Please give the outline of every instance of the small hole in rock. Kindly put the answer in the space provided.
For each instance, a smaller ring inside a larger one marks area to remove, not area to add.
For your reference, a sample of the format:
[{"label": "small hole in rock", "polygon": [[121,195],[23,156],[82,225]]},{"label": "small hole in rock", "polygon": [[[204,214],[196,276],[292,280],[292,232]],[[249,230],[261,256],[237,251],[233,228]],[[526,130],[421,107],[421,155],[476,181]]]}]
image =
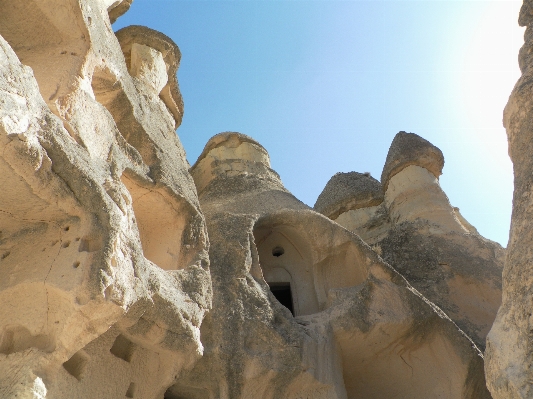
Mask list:
[{"label": "small hole in rock", "polygon": [[64,231],[69,231],[70,227],[68,226],[64,228]]},{"label": "small hole in rock", "polygon": [[82,349],[73,355],[70,359],[63,364],[64,369],[79,381],[81,380],[88,360],[88,356]]},{"label": "small hole in rock", "polygon": [[88,238],[84,238],[80,240],[80,242],[78,250],[80,252],[93,252],[97,251],[101,248],[101,244],[100,240],[96,239]]},{"label": "small hole in rock", "polygon": [[69,247],[70,243],[70,241],[67,241],[63,243],[62,247],[65,248]]},{"label": "small hole in rock", "polygon": [[79,261],[75,261],[77,262],[74,262],[73,266],[74,268],[78,268],[80,266],[80,262]]},{"label": "small hole in rock", "polygon": [[135,383],[133,382],[131,382],[126,393],[126,397],[129,398],[134,398],[135,390]]},{"label": "small hole in rock", "polygon": [[1,258],[2,260],[6,258],[10,255],[10,251],[6,251],[6,252],[2,254]]},{"label": "small hole in rock", "polygon": [[284,248],[279,246],[278,246],[272,249],[272,255],[276,257],[279,257],[284,254]]},{"label": "small hole in rock", "polygon": [[136,345],[120,333],[116,338],[114,343],[110,350],[111,353],[117,357],[126,361],[126,362],[130,362],[133,356],[133,354],[136,348]]},{"label": "small hole in rock", "polygon": [[36,348],[50,353],[50,350],[54,345],[48,336],[43,334],[33,335],[31,333],[28,329],[22,326],[12,326],[6,327],[0,333],[0,353],[7,355],[24,351],[30,348]]}]

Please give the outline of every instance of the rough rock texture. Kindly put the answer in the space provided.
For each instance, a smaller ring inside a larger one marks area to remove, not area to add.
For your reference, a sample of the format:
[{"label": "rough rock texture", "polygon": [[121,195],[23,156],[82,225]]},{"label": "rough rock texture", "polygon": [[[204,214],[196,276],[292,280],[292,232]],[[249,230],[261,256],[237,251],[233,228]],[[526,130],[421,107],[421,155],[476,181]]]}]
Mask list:
[{"label": "rough rock texture", "polygon": [[514,184],[513,207],[508,253],[503,274],[503,300],[496,319],[487,338],[487,354],[486,372],[489,388],[495,398],[533,398],[533,368],[533,344],[532,335],[533,327],[532,310],[533,288],[533,258],[531,254],[533,239],[532,187],[533,179],[533,140],[533,105],[532,101],[533,85],[533,61],[531,57],[533,46],[533,2],[524,0],[519,16],[519,24],[526,27],[524,38],[525,42],[519,53],[519,63],[522,75],[516,84],[504,111],[503,122],[507,132],[510,156],[514,166]]},{"label": "rough rock texture", "polygon": [[[166,393],[169,398],[401,398],[489,398],[482,376],[482,360],[472,342],[438,309],[414,290],[396,271],[386,264],[356,236],[301,203],[284,188],[276,173],[271,169],[267,152],[256,142],[241,133],[223,133],[212,138],[191,171],[198,187],[200,202],[208,223],[213,294],[213,307],[202,326],[203,359]],[[290,291],[292,299],[273,296],[283,287]],[[293,315],[279,301],[292,308]]]},{"label": "rough rock texture", "polygon": [[337,173],[330,179],[314,205],[314,209],[340,224],[347,229],[356,233],[366,242],[372,244],[379,241],[386,235],[390,227],[388,215],[383,203],[384,196],[381,183],[369,175],[355,172],[348,173]]},{"label": "rough rock texture", "polygon": [[[399,132],[392,142],[382,174],[385,190],[383,204],[364,207],[355,206],[331,219],[357,234],[398,271],[420,292],[437,305],[469,335],[480,348],[485,348],[485,339],[501,302],[501,275],[505,251],[498,244],[483,238],[459,213],[459,209],[451,206],[447,197],[440,187],[437,178],[441,173],[444,159],[440,150],[416,134]],[[353,204],[369,191],[364,186],[356,186],[362,193],[353,192]],[[328,198],[338,198],[339,208],[350,201],[344,197],[328,194]],[[332,200],[326,209],[335,209],[336,204]],[[332,190],[326,186],[323,193]]]},{"label": "rough rock texture", "polygon": [[380,182],[370,176],[370,174],[363,174],[355,172],[343,173],[339,172],[330,179],[314,205],[314,209],[318,212],[332,219],[336,219],[341,214],[349,210],[355,210],[361,208],[366,208],[372,206],[376,206],[382,203],[384,198],[383,191]]},{"label": "rough rock texture", "polygon": [[381,177],[381,182],[385,191],[387,190],[389,181],[392,177],[410,165],[416,165],[425,168],[433,174],[437,179],[442,173],[442,169],[444,165],[444,158],[442,152],[428,141],[413,133],[408,133],[401,131],[395,137],[390,147]]},{"label": "rough rock texture", "polygon": [[111,3],[107,9],[110,21],[111,25],[121,16],[128,11],[132,4],[133,0],[116,0],[107,3]]},{"label": "rough rock texture", "polygon": [[181,55],[179,48],[170,38],[160,32],[141,26],[129,26],[116,32],[129,72],[135,78],[142,82],[149,82],[148,89],[154,88],[152,95],[158,95],[172,113],[176,123],[176,127],[180,125],[183,115],[183,100],[179,88],[176,74],[180,63]]},{"label": "rough rock texture", "polygon": [[[181,52],[167,36],[138,25],[113,33],[110,23],[129,9],[132,0],[0,0],[0,246],[0,399],[134,398],[141,399],[257,399],[490,398],[484,379],[482,353],[466,333],[440,309],[381,258],[361,238],[303,204],[285,189],[264,148],[249,136],[227,131],[212,138],[191,170],[175,131],[184,113],[176,75]],[[423,229],[464,238],[469,228],[446,204],[424,166],[414,155],[400,157],[401,167],[388,174],[388,190],[381,194],[379,183],[368,176],[349,174],[343,194],[329,193],[324,200],[335,213],[365,230],[369,241],[383,243],[381,253],[403,256],[400,251],[426,259],[433,251],[420,251],[410,244],[430,237]],[[409,203],[409,190],[439,199],[442,212],[419,211]],[[468,304],[485,301],[485,291],[470,290]],[[471,283],[455,272],[457,293]],[[479,280],[477,263],[470,259],[474,284]],[[433,284],[433,274],[428,273],[419,284]],[[462,312],[478,327],[476,315]],[[389,237],[400,237],[400,248]],[[419,151],[425,160],[427,144]],[[449,269],[458,268],[453,257]],[[401,258],[392,261],[403,267]]]},{"label": "rough rock texture", "polygon": [[0,1],[0,179],[3,189],[0,198],[0,305],[0,398],[161,398],[166,388],[201,356],[200,325],[211,300],[207,231],[181,144],[175,134],[176,121],[158,92],[160,85],[168,80],[165,58],[157,48],[149,48],[138,62],[139,69],[157,74],[160,84],[155,88],[147,73],[131,76],[119,43],[111,29],[107,9],[118,2],[96,1],[42,1]]}]

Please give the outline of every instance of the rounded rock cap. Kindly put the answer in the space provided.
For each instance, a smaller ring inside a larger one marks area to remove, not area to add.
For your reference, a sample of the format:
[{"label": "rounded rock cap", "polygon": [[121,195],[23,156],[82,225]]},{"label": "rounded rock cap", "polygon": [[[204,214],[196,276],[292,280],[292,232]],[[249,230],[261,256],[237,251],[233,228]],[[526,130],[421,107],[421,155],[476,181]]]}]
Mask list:
[{"label": "rounded rock cap", "polygon": [[383,201],[384,197],[383,191],[380,182],[367,173],[350,172],[346,173],[339,172],[330,179],[316,201],[314,208],[316,211],[334,220],[341,214],[348,211],[378,205]]},{"label": "rounded rock cap", "polygon": [[159,95],[174,117],[176,124],[176,129],[181,124],[184,108],[183,100],[180,92],[176,74],[181,60],[181,53],[178,47],[172,39],[160,32],[143,26],[132,25],[121,29],[115,32],[125,58],[129,70],[131,66],[131,52],[134,44],[139,44],[153,48],[161,53],[167,68],[168,80]]},{"label": "rounded rock cap", "polygon": [[426,140],[414,133],[408,133],[401,131],[394,138],[389,149],[385,164],[382,172],[381,179],[383,190],[387,190],[389,181],[392,177],[410,165],[414,165],[422,167],[428,170],[437,178],[442,174],[442,169],[444,165],[444,158],[441,150]]},{"label": "rounded rock cap", "polygon": [[237,132],[222,132],[210,138],[206,144],[202,152],[195,163],[190,169],[194,170],[201,161],[214,149],[220,147],[231,147],[235,148],[244,143],[249,143],[253,145],[261,155],[262,161],[267,162],[266,166],[271,167],[267,150],[258,142],[250,136]]},{"label": "rounded rock cap", "polygon": [[199,195],[214,180],[231,178],[258,179],[266,183],[267,181],[278,186],[282,184],[278,174],[270,168],[270,159],[268,153],[264,147],[251,137],[237,132],[225,132],[213,136],[207,143],[203,151],[196,162],[189,170],[197,188]]}]

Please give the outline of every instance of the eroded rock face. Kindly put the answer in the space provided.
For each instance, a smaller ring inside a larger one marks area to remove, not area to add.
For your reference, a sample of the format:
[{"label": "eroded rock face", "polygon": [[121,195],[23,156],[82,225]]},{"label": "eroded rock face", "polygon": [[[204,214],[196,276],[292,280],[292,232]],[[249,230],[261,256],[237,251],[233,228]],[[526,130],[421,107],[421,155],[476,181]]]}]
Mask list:
[{"label": "eroded rock face", "polygon": [[440,311],[424,298],[356,236],[306,206],[288,192],[272,169],[265,149],[252,139],[239,133],[223,133],[212,138],[191,171],[198,188],[200,201],[208,223],[213,294],[213,307],[202,326],[203,359],[167,392],[168,398],[371,398],[399,397],[408,398],[477,398],[490,397],[484,385],[481,358],[474,344]]},{"label": "eroded rock face", "polygon": [[347,229],[356,233],[366,242],[370,244],[377,242],[386,235],[390,227],[389,219],[387,211],[383,204],[384,196],[381,183],[369,174],[363,174],[355,172],[348,173],[338,173],[330,179],[314,205],[315,210],[340,224]]},{"label": "eroded rock face", "polygon": [[[458,208],[453,208],[438,182],[444,163],[444,157],[439,149],[416,134],[399,132],[392,142],[382,174],[382,184],[368,176],[374,183],[371,191],[367,186],[352,184],[351,200],[339,197],[337,206],[333,200],[328,206],[332,209],[351,204],[340,213],[325,214],[349,230],[357,234],[398,271],[420,292],[437,305],[469,335],[480,348],[485,348],[485,339],[501,302],[501,275],[505,251],[498,244],[483,238],[460,214]],[[358,206],[355,200],[377,190],[378,186],[384,189],[383,201],[378,205]],[[330,180],[314,208],[320,210],[320,198],[335,186],[337,175]],[[344,175],[359,179],[364,175],[352,173]]]},{"label": "eroded rock face", "polygon": [[526,27],[524,38],[525,42],[519,53],[519,63],[522,75],[515,86],[504,111],[503,122],[507,132],[510,156],[514,166],[514,182],[513,209],[507,257],[503,274],[503,300],[496,319],[487,338],[486,363],[486,371],[489,386],[494,398],[530,398],[533,394],[532,375],[531,365],[533,361],[533,343],[531,339],[532,321],[531,301],[533,297],[531,244],[533,241],[531,191],[533,165],[532,160],[533,147],[531,142],[533,118],[533,110],[531,99],[533,76],[531,53],[533,42],[533,2],[524,0],[519,17],[519,24]]},{"label": "eroded rock face", "polygon": [[383,202],[383,192],[380,182],[371,177],[369,173],[365,174],[354,172],[348,173],[336,173],[330,180],[318,198],[314,207],[315,210],[323,214],[331,219],[336,219],[339,215],[348,211],[377,206]]},{"label": "eroded rock face", "polygon": [[401,131],[395,137],[390,147],[382,173],[381,178],[381,182],[385,192],[388,188],[389,180],[404,169],[411,165],[416,165],[425,168],[437,178],[442,174],[442,169],[444,165],[444,158],[442,152],[435,146],[418,135]]},{"label": "eroded rock face", "polygon": [[[19,2],[0,0],[0,180],[3,190],[0,200],[0,398],[82,398],[203,399],[269,398],[356,399],[381,398],[487,398],[481,353],[465,332],[424,295],[375,252],[400,254],[391,237],[402,237],[406,253],[417,253],[408,241],[431,236],[422,229],[463,237],[471,230],[443,198],[434,180],[442,167],[436,148],[409,135],[402,138],[390,159],[386,193],[378,181],[364,174],[337,175],[322,200],[322,212],[348,225],[375,248],[374,252],[361,238],[300,202],[285,187],[271,166],[267,150],[249,136],[227,131],[212,138],[191,170],[175,131],[182,121],[183,105],[176,77],[181,52],[168,36],[141,26],[126,27],[114,34],[109,24],[129,9],[132,0],[34,0]],[[409,205],[410,192],[429,193],[431,198]],[[441,212],[429,212],[423,207],[438,200]],[[423,282],[430,284],[433,274],[429,273]],[[485,300],[481,291],[472,300]],[[459,280],[457,291],[467,284]]]},{"label": "eroded rock face", "polygon": [[[166,76],[178,63],[176,46],[150,29],[137,28],[121,35],[136,55],[134,68],[130,67],[111,28],[107,9],[123,7],[118,2],[92,1],[64,1],[62,8],[54,1],[0,2],[0,146],[0,177],[4,193],[0,197],[0,251],[1,255],[0,312],[0,397],[5,398],[61,398],[130,397],[159,398],[182,370],[191,367],[203,352],[199,328],[211,300],[206,227],[181,145],[174,132],[183,108],[174,109],[164,97],[165,86],[173,90],[172,99],[181,99],[174,76]],[[166,42],[166,48],[137,38],[139,29],[155,43]]]}]

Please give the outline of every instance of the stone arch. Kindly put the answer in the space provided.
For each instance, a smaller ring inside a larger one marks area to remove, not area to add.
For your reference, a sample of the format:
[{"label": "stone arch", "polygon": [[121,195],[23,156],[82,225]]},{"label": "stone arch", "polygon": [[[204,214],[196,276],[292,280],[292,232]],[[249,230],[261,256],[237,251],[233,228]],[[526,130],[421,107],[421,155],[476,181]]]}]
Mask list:
[{"label": "stone arch", "polygon": [[261,223],[254,228],[254,237],[264,278],[271,288],[280,284],[288,284],[293,303],[294,315],[296,316],[313,314],[319,311],[318,302],[315,288],[311,248],[300,232],[295,228],[288,225],[272,225]]},{"label": "stone arch", "polygon": [[290,274],[293,299],[296,306],[301,308],[297,315],[306,315],[315,313],[326,309],[330,300],[330,291],[360,285],[367,280],[372,262],[364,248],[363,243],[346,230],[337,228],[335,224],[314,212],[299,212],[289,211],[271,215],[258,221],[254,228],[254,237],[265,282],[282,282],[278,279],[273,280],[271,275],[273,268],[283,268]]}]

